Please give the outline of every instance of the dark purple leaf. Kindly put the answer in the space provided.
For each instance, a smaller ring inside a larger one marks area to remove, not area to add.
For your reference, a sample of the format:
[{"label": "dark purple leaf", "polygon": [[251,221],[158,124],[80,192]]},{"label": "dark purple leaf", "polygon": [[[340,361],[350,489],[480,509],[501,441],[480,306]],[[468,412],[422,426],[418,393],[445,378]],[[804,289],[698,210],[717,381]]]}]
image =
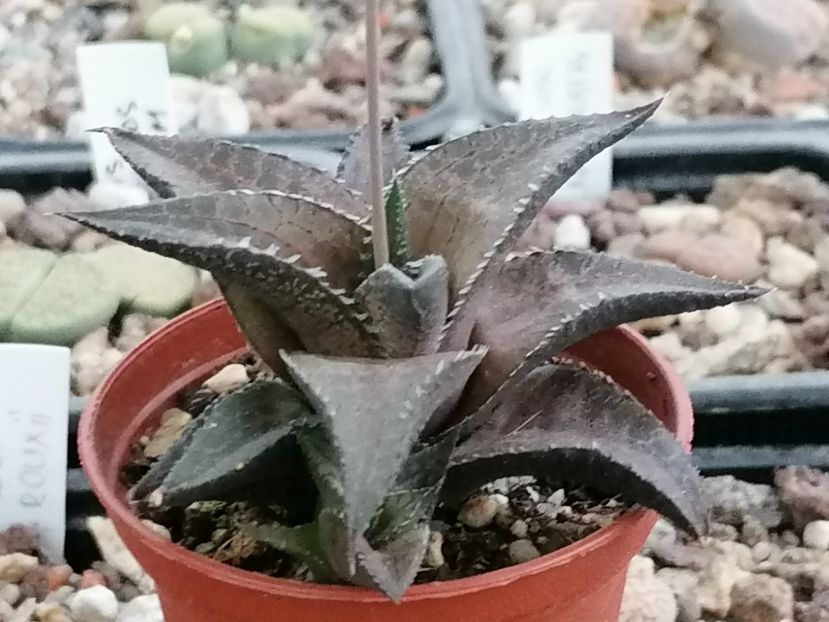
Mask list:
[{"label": "dark purple leaf", "polygon": [[450,326],[443,340],[444,350],[464,349],[472,327],[461,304],[488,264],[509,252],[550,197],[587,161],[637,128],[655,111],[659,102],[636,109],[608,114],[524,121],[477,132],[452,141],[429,153],[401,174],[401,184],[408,202],[410,243],[413,257],[435,254],[445,257],[450,271],[451,302],[455,305]]},{"label": "dark purple leaf", "polygon": [[706,525],[706,512],[701,490],[701,481],[689,457],[659,420],[631,395],[603,375],[576,365],[550,364],[535,370],[501,402],[484,423],[457,448],[444,489],[447,498],[457,500],[486,483],[512,475],[532,475],[552,482],[575,481],[611,495],[621,494],[626,501],[657,510],[680,527],[694,534],[704,533]]},{"label": "dark purple leaf", "polygon": [[145,499],[153,506],[183,507],[195,501],[224,500],[230,495],[238,499],[240,490],[250,489],[266,478],[277,499],[278,494],[312,486],[294,435],[298,428],[314,425],[314,417],[302,395],[281,381],[256,381],[213,402],[176,443],[154,465],[132,491],[134,499]]},{"label": "dark purple leaf", "polygon": [[330,355],[377,356],[381,354],[380,346],[355,303],[336,288],[346,285],[359,269],[359,244],[366,230],[352,217],[306,199],[275,193],[228,192],[187,199],[174,199],[141,207],[67,215],[71,219],[123,241],[210,271],[224,285],[234,283],[274,311],[284,326],[297,336],[307,350]]},{"label": "dark purple leaf", "polygon": [[412,278],[394,266],[387,264],[368,276],[355,292],[355,299],[368,314],[372,324],[385,348],[388,356],[398,358],[432,354],[437,351],[438,342],[447,312],[448,300],[448,289],[446,264],[441,257],[427,257],[417,263],[417,278]]},{"label": "dark purple leaf", "polygon": [[268,153],[257,148],[224,141],[201,138],[186,138],[143,135],[112,128],[101,130],[108,136],[114,147],[138,174],[162,197],[185,197],[235,189],[260,190],[273,190],[310,197],[318,202],[335,204],[338,209],[361,218],[368,214],[368,206],[343,185],[324,172],[292,160],[284,155]]},{"label": "dark purple leaf", "polygon": [[[436,411],[450,407],[458,397],[469,377],[484,355],[482,350],[448,353],[405,359],[338,359],[298,353],[282,353],[289,373],[321,417],[328,432],[326,439],[330,452],[318,438],[310,448],[305,445],[312,471],[316,471],[323,496],[340,496],[347,537],[352,545],[355,537],[365,532],[379,507],[392,488],[422,429]],[[329,483],[333,476],[338,483]]]},{"label": "dark purple leaf", "polygon": [[[369,134],[365,125],[357,130],[350,138],[350,142],[340,163],[337,176],[350,188],[367,197],[370,184]],[[409,155],[409,147],[404,143],[399,127],[399,123],[395,118],[383,122],[382,145],[383,185],[391,182],[395,171],[401,169],[408,163]]]},{"label": "dark purple leaf", "polygon": [[[465,406],[467,413],[475,409],[498,388],[487,409],[496,408],[499,399],[525,378],[528,373],[568,347],[595,333],[631,321],[713,307],[756,297],[762,293],[762,289],[717,281],[667,266],[596,253],[568,251],[534,251],[510,256],[492,267],[481,287],[467,302],[475,321],[474,341],[487,346],[490,352],[473,377]],[[486,416],[486,408],[478,416]]]}]

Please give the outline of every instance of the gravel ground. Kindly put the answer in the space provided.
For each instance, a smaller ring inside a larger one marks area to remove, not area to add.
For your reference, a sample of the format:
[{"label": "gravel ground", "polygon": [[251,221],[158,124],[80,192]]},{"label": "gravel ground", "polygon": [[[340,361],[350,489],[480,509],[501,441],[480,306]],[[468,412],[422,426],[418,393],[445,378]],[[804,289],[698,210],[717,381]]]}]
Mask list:
[{"label": "gravel ground", "polygon": [[651,337],[652,346],[670,359],[687,380],[713,375],[783,372],[829,368],[829,187],[814,176],[790,168],[771,173],[719,177],[711,193],[701,203],[682,196],[659,202],[650,194],[616,190],[606,203],[550,201],[523,240],[526,246],[575,248],[584,249],[591,247],[620,255],[673,264],[701,274],[768,287],[773,291],[755,302],[638,322],[637,327]]},{"label": "gravel ground", "polygon": [[517,109],[520,58],[519,45],[524,38],[556,29],[567,31],[610,29],[615,36],[617,108],[645,103],[669,90],[667,100],[655,115],[655,121],[680,122],[712,116],[776,116],[823,120],[829,116],[829,3],[818,0],[672,0],[480,0],[486,12],[494,70],[503,96]]},{"label": "gravel ground", "polygon": [[[711,507],[712,526],[708,536],[691,541],[663,520],[658,523],[640,555],[630,563],[620,622],[826,622],[829,618],[829,474],[800,467],[788,467],[777,472],[773,486],[744,482],[729,476],[706,478],[705,485]],[[164,622],[153,583],[123,546],[108,519],[92,518],[87,522],[105,560],[76,571],[59,561],[44,559],[31,532],[22,527],[0,532],[0,619],[17,622]],[[515,478],[493,484],[465,504],[448,538],[436,530],[424,562],[422,578],[438,578],[447,565],[463,558],[469,569],[497,567],[525,562],[555,548],[546,527],[551,517],[560,525],[570,523],[573,495],[548,489],[532,480]],[[165,538],[170,536],[163,527],[147,523]],[[576,538],[582,537],[596,528],[594,523]],[[459,542],[452,536],[462,533],[465,541]]]},{"label": "gravel ground", "polygon": [[[304,13],[311,17],[314,28],[312,45],[299,61],[277,67],[232,59],[206,76],[173,75],[176,116],[182,133],[238,134],[253,130],[280,128],[313,129],[332,127],[354,127],[365,120],[364,55],[362,16],[352,1],[343,0],[296,0]],[[87,42],[142,39],[145,25],[140,8],[151,0],[4,0],[0,5],[0,135],[37,138],[82,137],[84,125],[75,68],[75,46]],[[420,0],[385,0],[383,46],[384,50],[382,108],[385,113],[408,117],[419,115],[431,105],[444,87]],[[215,0],[213,15],[230,25],[240,3],[233,0]]]}]

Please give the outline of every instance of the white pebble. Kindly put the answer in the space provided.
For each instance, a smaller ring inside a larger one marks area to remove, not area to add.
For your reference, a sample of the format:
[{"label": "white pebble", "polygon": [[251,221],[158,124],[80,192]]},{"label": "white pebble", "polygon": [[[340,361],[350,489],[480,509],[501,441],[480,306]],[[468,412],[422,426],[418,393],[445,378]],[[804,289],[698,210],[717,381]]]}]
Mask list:
[{"label": "white pebble", "polygon": [[143,569],[124,543],[111,520],[107,518],[98,516],[93,516],[86,519],[87,528],[92,535],[104,561],[112,566],[136,585],[141,592],[148,593],[155,591],[155,584],[153,580]]},{"label": "white pebble", "polygon": [[414,84],[415,83],[421,83],[427,76],[434,51],[432,42],[427,37],[421,37],[411,42],[407,47],[401,60],[402,74],[404,83]]},{"label": "white pebble", "polygon": [[519,564],[527,562],[540,557],[540,553],[533,543],[529,540],[525,539],[520,539],[510,543],[508,550],[511,561],[515,564]]},{"label": "white pebble", "polygon": [[566,496],[565,489],[561,488],[552,493],[547,499],[547,503],[558,506],[562,505],[564,503]]},{"label": "white pebble", "polygon": [[808,253],[789,243],[779,238],[771,238],[767,244],[766,251],[767,259],[769,263],[768,278],[774,285],[786,289],[799,289],[812,277],[818,272],[819,266],[817,260]]},{"label": "white pebble", "polygon": [[522,93],[520,85],[518,81],[513,79],[504,79],[498,83],[497,88],[499,93],[510,109],[517,114],[520,113],[522,101]]},{"label": "white pebble", "polygon": [[510,528],[510,532],[517,538],[521,539],[525,538],[528,534],[528,526],[525,520],[520,519],[513,522]]},{"label": "white pebble", "polygon": [[9,228],[16,223],[18,219],[22,216],[26,208],[26,204],[21,194],[13,190],[0,190],[0,223]]},{"label": "white pebble", "polygon": [[724,306],[711,309],[705,312],[705,324],[711,332],[719,337],[723,337],[729,335],[740,327],[742,319],[741,309],[736,304],[731,304]]},{"label": "white pebble", "polygon": [[20,553],[13,553],[0,556],[0,581],[19,582],[28,571],[38,565],[38,561],[36,557],[31,556]]},{"label": "white pebble", "polygon": [[803,541],[804,545],[810,548],[822,551],[829,551],[829,520],[816,520],[806,525],[803,532]]},{"label": "white pebble", "polygon": [[825,235],[816,242],[814,250],[814,256],[819,266],[820,271],[825,272],[829,272],[829,235]]},{"label": "white pebble", "polygon": [[504,32],[507,40],[516,41],[520,41],[533,33],[537,19],[535,5],[531,2],[516,2],[507,11],[504,17]]},{"label": "white pebble", "polygon": [[462,507],[459,513],[458,518],[461,523],[472,528],[482,528],[490,525],[493,521],[498,511],[500,505],[494,494],[484,496],[476,496],[469,499]]},{"label": "white pebble", "polygon": [[67,603],[71,596],[73,596],[76,590],[72,585],[64,585],[51,592],[45,597],[44,602],[51,603],[55,603],[61,605]]},{"label": "white pebble", "polygon": [[653,206],[644,206],[640,208],[637,214],[645,229],[650,233],[654,233],[670,229],[679,229],[684,219],[693,209],[694,205],[684,205],[664,204]]},{"label": "white pebble", "polygon": [[16,603],[20,597],[20,589],[18,585],[14,583],[7,583],[0,585],[0,601],[3,601],[12,604]]},{"label": "white pebble", "polygon": [[569,214],[560,219],[557,224],[554,236],[554,247],[563,249],[586,250],[590,248],[591,238],[591,233],[582,216],[577,214]]},{"label": "white pebble", "polygon": [[245,366],[240,364],[230,364],[223,368],[213,376],[204,382],[203,386],[216,393],[225,393],[236,389],[248,383],[249,379]]},{"label": "white pebble", "polygon": [[251,125],[251,116],[246,104],[233,88],[224,86],[210,86],[203,94],[199,102],[196,123],[198,130],[204,134],[217,135],[237,135],[249,132]]},{"label": "white pebble", "polygon": [[[26,600],[16,608],[15,614],[11,619],[12,622],[26,622],[30,620],[37,607],[37,603],[36,598],[32,597]],[[81,620],[77,620],[74,622],[85,622]]]},{"label": "white pebble", "polygon": [[434,531],[430,533],[426,553],[424,557],[424,565],[431,568],[441,568],[445,563],[445,558],[443,554],[442,547],[444,540],[443,534],[440,532]]},{"label": "white pebble", "polygon": [[124,606],[118,616],[116,622],[164,622],[163,614],[158,596],[154,594],[152,595],[143,595],[135,598]]},{"label": "white pebble", "polygon": [[71,614],[76,622],[113,622],[118,614],[118,601],[116,596],[108,587],[97,585],[78,591],[71,600]]},{"label": "white pebble", "polygon": [[136,185],[125,184],[112,182],[97,182],[88,189],[88,196],[91,202],[101,209],[115,209],[132,206],[143,205],[149,201],[149,195],[146,189]]}]

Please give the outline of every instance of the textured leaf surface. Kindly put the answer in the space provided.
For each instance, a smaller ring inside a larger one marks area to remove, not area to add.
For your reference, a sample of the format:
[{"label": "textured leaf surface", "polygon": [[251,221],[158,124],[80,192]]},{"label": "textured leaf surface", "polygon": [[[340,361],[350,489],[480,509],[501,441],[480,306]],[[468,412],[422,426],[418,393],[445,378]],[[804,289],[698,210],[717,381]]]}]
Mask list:
[{"label": "textured leaf surface", "polygon": [[374,545],[384,545],[403,536],[420,525],[428,522],[433,515],[447,471],[450,459],[458,439],[459,429],[455,428],[433,442],[413,451],[405,463],[393,487],[380,510],[375,517],[367,539]]},{"label": "textured leaf surface", "polygon": [[234,189],[263,190],[277,190],[287,193],[308,196],[319,202],[335,204],[339,209],[362,218],[368,214],[369,207],[342,184],[324,172],[294,161],[283,155],[268,153],[254,147],[201,138],[176,138],[136,134],[118,129],[109,128],[104,130],[114,147],[138,174],[162,197],[184,197]]},{"label": "textured leaf surface", "polygon": [[427,526],[423,525],[412,530],[379,550],[374,549],[365,538],[359,537],[356,547],[357,565],[354,580],[355,584],[381,591],[395,602],[400,602],[415,578],[425,553],[429,530]]},{"label": "textured leaf surface", "polygon": [[302,349],[302,344],[298,337],[285,323],[280,314],[249,289],[233,282],[219,283],[222,294],[230,308],[236,322],[247,338],[250,345],[271,370],[281,376],[285,368],[280,352],[283,349],[290,351]]},{"label": "textured leaf surface", "polygon": [[244,534],[254,539],[295,557],[305,564],[312,573],[316,582],[323,583],[336,583],[337,577],[326,558],[326,552],[322,546],[318,524],[315,522],[294,527],[287,526],[276,523],[264,525],[252,525],[242,530]]},{"label": "textured leaf surface", "polygon": [[284,259],[295,257],[299,266],[324,270],[328,281],[335,287],[347,287],[360,269],[360,243],[370,232],[354,218],[330,205],[318,203],[306,197],[275,192],[226,191],[183,199],[164,200],[138,207],[65,215],[70,219],[91,226],[136,245],[151,238],[160,243],[200,246],[224,246],[230,248],[243,243],[262,249],[271,248],[276,256]]},{"label": "textured leaf surface", "polygon": [[445,488],[448,497],[456,499],[495,479],[512,475],[532,475],[554,481],[576,481],[612,495],[621,494],[627,501],[655,509],[682,528],[696,534],[705,532],[706,519],[700,479],[690,460],[668,431],[649,410],[608,378],[579,366],[552,364],[535,370],[492,414],[485,424],[459,446],[454,456]]},{"label": "textured leaf surface", "polygon": [[[364,125],[351,136],[350,143],[339,165],[337,176],[350,188],[364,195],[368,195],[370,184],[370,140],[368,128]],[[382,146],[383,184],[388,184],[394,176],[394,171],[402,168],[407,164],[409,157],[409,147],[404,143],[397,120],[393,119],[383,122]]]},{"label": "textured leaf surface", "polygon": [[[143,207],[67,215],[78,222],[146,250],[170,257],[212,272],[219,283],[237,283],[269,306],[309,351],[334,355],[379,356],[380,347],[355,303],[336,288],[347,282],[360,262],[358,243],[365,231],[353,218],[302,198],[275,193],[228,192],[185,200],[174,199]],[[270,217],[251,208],[254,203],[264,208],[271,206]],[[304,242],[304,255],[294,254]],[[321,261],[324,268],[310,267]]]},{"label": "textured leaf surface", "polygon": [[396,176],[387,190],[385,198],[385,205],[389,243],[390,260],[393,266],[401,267],[409,261],[410,257],[408,226],[406,215],[407,206],[406,201]]},{"label": "textured leaf surface", "polygon": [[408,202],[409,229],[412,252],[415,257],[431,254],[443,255],[450,268],[452,301],[455,306],[452,325],[444,340],[445,349],[463,349],[472,327],[459,304],[467,293],[466,289],[493,258],[505,255],[531,223],[544,204],[577,170],[595,155],[620,140],[644,122],[656,109],[657,103],[628,111],[597,115],[524,121],[477,132],[452,141],[429,153],[401,174],[401,184]]},{"label": "textured leaf surface", "polygon": [[313,489],[310,480],[305,480],[303,462],[294,434],[299,427],[313,425],[313,415],[307,403],[298,392],[282,381],[256,381],[212,403],[182,437],[153,467],[133,490],[133,496],[139,499],[147,496],[151,505],[182,506],[201,500],[225,500],[221,497],[267,478],[276,498],[297,488],[297,482]]},{"label": "textured leaf surface", "polygon": [[[322,465],[309,456],[312,469],[326,468],[323,485],[342,498],[342,513],[350,545],[367,530],[374,515],[393,486],[398,473],[408,457],[419,433],[435,411],[445,408],[456,400],[466,381],[485,354],[482,350],[403,359],[381,360],[337,359],[297,353],[283,354],[289,373],[323,420],[335,461],[332,467],[330,458]],[[320,455],[327,453],[324,447],[315,452]]]},{"label": "textured leaf surface", "polygon": [[762,293],[761,289],[718,281],[666,266],[595,253],[567,251],[535,251],[511,256],[493,268],[484,285],[469,302],[475,309],[474,340],[487,346],[490,352],[472,379],[466,411],[470,412],[506,381],[505,385],[489,405],[494,407],[503,394],[522,380],[533,369],[568,347],[595,333],[631,321],[713,307],[752,298]]},{"label": "textured leaf surface", "polygon": [[355,299],[368,314],[372,324],[385,348],[388,356],[398,358],[436,353],[440,334],[443,327],[448,307],[448,274],[445,262],[441,257],[429,256],[418,262],[414,279],[394,266],[385,265],[368,276],[355,292]]}]

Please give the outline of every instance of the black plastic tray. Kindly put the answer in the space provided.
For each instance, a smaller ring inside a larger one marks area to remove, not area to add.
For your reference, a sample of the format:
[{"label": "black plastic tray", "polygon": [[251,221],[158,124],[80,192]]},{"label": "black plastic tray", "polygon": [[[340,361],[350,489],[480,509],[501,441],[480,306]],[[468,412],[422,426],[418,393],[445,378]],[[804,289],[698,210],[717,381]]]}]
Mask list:
[{"label": "black plastic tray", "polygon": [[[774,467],[789,464],[804,464],[829,470],[829,372],[711,378],[696,382],[691,386],[697,417],[695,460],[705,473],[731,473],[757,480],[768,480]],[[700,129],[679,131],[656,127],[641,131],[622,142],[615,151],[614,185],[653,191],[660,195],[684,193],[701,197],[718,174],[770,171],[782,166],[796,166],[829,180],[829,131],[821,124],[792,124],[788,126],[761,121],[737,126],[711,123]],[[44,147],[26,154],[0,153],[0,185],[30,192],[44,191],[55,185],[82,187],[91,180],[88,160],[81,161],[64,150]],[[75,415],[70,439],[68,513],[72,531],[67,555],[81,555],[89,545],[88,536],[81,533],[82,517],[101,512],[80,471],[75,446]],[[286,151],[330,170],[339,156],[283,145],[272,150]],[[82,402],[73,401],[76,412]]]},{"label": "black plastic tray", "polygon": [[[428,14],[430,33],[444,78],[444,87],[438,98],[422,116],[401,122],[401,128],[406,141],[412,145],[423,145],[432,142],[451,130],[469,97],[464,57],[460,52],[465,49],[463,37],[459,38],[466,22],[462,7],[453,0],[423,0]],[[337,150],[345,147],[354,128],[338,128],[315,130],[265,130],[253,132],[240,137],[230,137],[248,143],[299,146],[312,149]],[[59,150],[76,161],[83,161],[86,157],[86,144],[78,141],[54,140],[41,143],[46,151]],[[38,142],[27,139],[3,138],[0,142],[0,151],[28,152],[37,147]]]}]

